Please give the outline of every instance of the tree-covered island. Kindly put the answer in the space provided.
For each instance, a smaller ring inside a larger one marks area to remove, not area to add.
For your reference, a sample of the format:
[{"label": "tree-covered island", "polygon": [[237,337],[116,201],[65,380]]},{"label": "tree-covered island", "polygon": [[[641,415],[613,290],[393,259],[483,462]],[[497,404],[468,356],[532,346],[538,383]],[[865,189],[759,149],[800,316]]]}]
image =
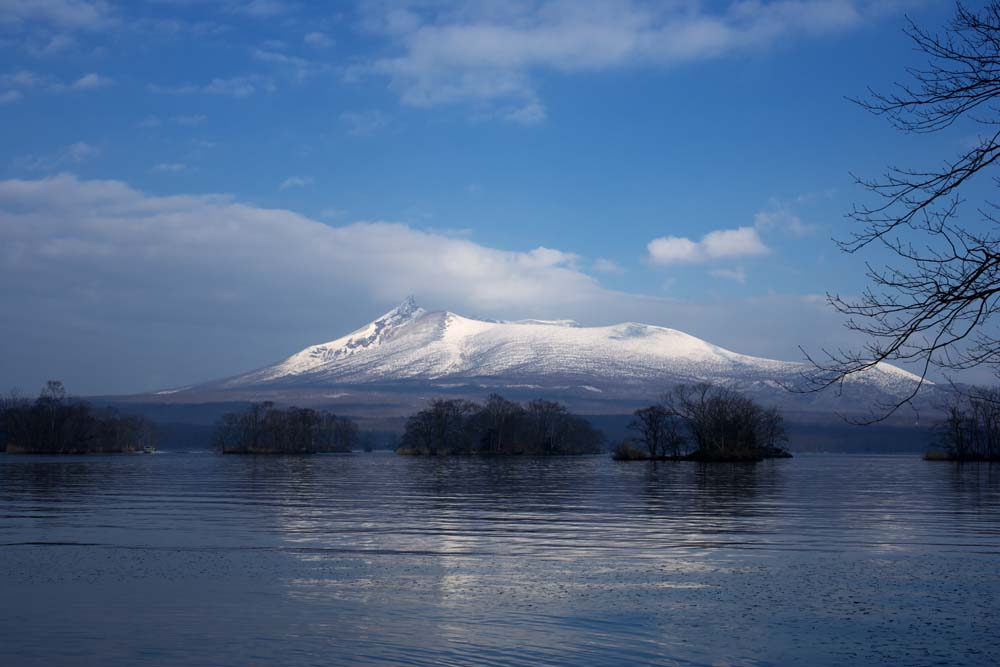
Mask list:
[{"label": "tree-covered island", "polygon": [[435,399],[424,409],[409,417],[397,453],[413,455],[518,455],[564,455],[601,453],[605,436],[582,417],[570,413],[566,406],[554,401],[535,399],[524,405],[508,400],[497,394],[491,394],[482,405],[461,399]]},{"label": "tree-covered island", "polygon": [[686,460],[708,462],[754,462],[769,458],[788,458],[792,455],[781,446],[787,439],[782,416],[776,408],[761,406],[751,399],[735,391],[706,383],[692,385],[680,385],[662,397],[660,402],[635,411],[630,428],[636,435],[631,439],[618,443],[613,451],[613,458],[620,461],[639,460]]},{"label": "tree-covered island", "polygon": [[0,400],[0,449],[10,454],[59,454],[63,455],[84,454],[131,453],[155,447],[156,433],[151,423],[141,416],[123,415],[110,408],[99,409],[84,401],[68,395],[61,381],[50,381],[34,401],[13,395]]},{"label": "tree-covered island", "polygon": [[938,424],[937,448],[925,453],[924,460],[937,461],[1000,461],[1000,387],[973,387],[962,391],[956,390],[945,410],[945,416]]},{"label": "tree-covered island", "polygon": [[350,452],[359,442],[358,428],[353,420],[327,412],[295,407],[279,408],[273,402],[253,403],[243,411],[227,413],[217,421],[214,437],[214,447],[223,454],[306,454],[340,452]]}]

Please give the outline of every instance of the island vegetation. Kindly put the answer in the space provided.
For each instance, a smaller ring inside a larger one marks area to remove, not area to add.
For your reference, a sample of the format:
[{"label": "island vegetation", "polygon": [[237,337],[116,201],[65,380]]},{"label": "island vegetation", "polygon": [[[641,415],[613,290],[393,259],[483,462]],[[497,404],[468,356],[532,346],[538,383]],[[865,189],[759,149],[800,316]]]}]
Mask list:
[{"label": "island vegetation", "polygon": [[508,400],[497,394],[491,394],[482,405],[467,400],[438,398],[431,401],[426,408],[409,417],[397,453],[415,455],[567,455],[601,453],[605,437],[584,418],[573,414],[561,403],[540,399],[531,400],[524,405]]},{"label": "island vegetation", "polygon": [[938,447],[925,453],[924,460],[941,461],[1000,461],[1000,387],[977,387],[967,390],[955,391],[950,403],[945,406],[945,416],[937,426],[938,436],[937,441]]},{"label": "island vegetation", "polygon": [[680,385],[664,396],[659,403],[634,411],[634,418],[629,427],[635,434],[633,438],[618,443],[613,450],[613,458],[620,461],[641,460],[687,460],[709,462],[754,462],[769,458],[787,458],[792,455],[781,446],[787,439],[782,416],[776,408],[761,406],[751,399],[735,391],[707,383]]},{"label": "island vegetation", "polygon": [[329,412],[297,407],[279,408],[272,402],[252,403],[243,411],[226,413],[217,422],[213,439],[215,448],[225,454],[305,454],[339,452],[350,452],[359,442],[358,426],[350,418],[338,416]]},{"label": "island vegetation", "polygon": [[62,382],[50,380],[34,401],[13,394],[0,401],[0,448],[11,454],[66,454],[131,453],[155,446],[156,435],[152,424],[141,416],[123,415],[110,408],[99,409],[84,401],[68,395]]}]

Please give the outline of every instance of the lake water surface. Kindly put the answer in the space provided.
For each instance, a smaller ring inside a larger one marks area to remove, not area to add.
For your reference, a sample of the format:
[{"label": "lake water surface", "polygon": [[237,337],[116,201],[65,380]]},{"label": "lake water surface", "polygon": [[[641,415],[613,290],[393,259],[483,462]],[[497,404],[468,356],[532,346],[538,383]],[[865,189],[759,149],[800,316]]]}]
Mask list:
[{"label": "lake water surface", "polygon": [[614,463],[605,457],[431,460],[382,453],[279,458],[168,452],[151,456],[48,457],[0,456],[0,665],[495,665],[1000,665],[1000,465],[925,463],[916,457],[810,456],[746,465]]}]

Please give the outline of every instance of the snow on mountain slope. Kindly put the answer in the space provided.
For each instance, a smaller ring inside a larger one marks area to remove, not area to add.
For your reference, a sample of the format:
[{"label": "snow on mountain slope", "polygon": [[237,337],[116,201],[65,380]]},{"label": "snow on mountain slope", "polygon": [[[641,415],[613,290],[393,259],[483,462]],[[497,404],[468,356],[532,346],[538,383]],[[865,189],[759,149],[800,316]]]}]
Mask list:
[{"label": "snow on mountain slope", "polygon": [[[670,384],[705,380],[754,391],[778,393],[785,385],[797,383],[809,368],[806,364],[771,360],[739,354],[673,329],[631,322],[599,327],[584,327],[567,320],[487,321],[463,317],[450,312],[425,312],[411,298],[366,326],[333,341],[312,346],[274,365],[210,385],[220,389],[366,384],[423,381],[443,385],[449,382],[471,382],[483,386],[579,388],[591,393],[635,393],[659,391]],[[875,389],[882,395],[905,395],[919,378],[885,363],[849,383]]]},{"label": "snow on mountain slope", "polygon": [[412,297],[408,297],[402,304],[366,326],[338,339],[328,343],[311,346],[289,358],[274,371],[277,375],[293,375],[305,373],[317,367],[345,359],[357,353],[370,352],[380,347],[399,327],[419,318],[424,314],[424,310],[418,307]]}]

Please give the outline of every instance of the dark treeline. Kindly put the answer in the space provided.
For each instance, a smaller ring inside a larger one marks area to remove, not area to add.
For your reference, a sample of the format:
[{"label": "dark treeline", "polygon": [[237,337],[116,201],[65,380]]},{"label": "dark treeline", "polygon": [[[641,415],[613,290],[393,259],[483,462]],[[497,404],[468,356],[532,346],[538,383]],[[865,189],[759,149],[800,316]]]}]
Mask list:
[{"label": "dark treeline", "polygon": [[1000,387],[978,387],[962,393],[956,392],[949,404],[945,406],[945,417],[938,426],[938,444],[945,450],[943,455],[930,451],[924,458],[931,459],[969,461],[1000,461]]},{"label": "dark treeline", "polygon": [[570,413],[565,406],[557,402],[537,399],[522,405],[492,393],[482,405],[459,399],[435,399],[424,409],[408,418],[398,452],[406,454],[511,454],[556,455],[596,453],[602,451],[603,434],[592,427],[586,419]]},{"label": "dark treeline", "polygon": [[614,450],[615,460],[661,460],[748,461],[791,456],[780,445],[787,440],[782,416],[776,408],[766,408],[738,392],[706,383],[677,386],[657,403],[636,411],[629,428],[636,434],[633,439],[619,443]]},{"label": "dark treeline", "polygon": [[68,396],[62,383],[58,381],[50,381],[34,401],[12,395],[0,401],[0,448],[10,453],[62,454],[111,453],[133,452],[155,444],[155,432],[150,422],[140,416],[123,416],[111,408],[97,409],[84,401]]},{"label": "dark treeline", "polygon": [[217,423],[214,435],[214,446],[223,453],[264,454],[301,454],[350,451],[359,443],[359,433],[356,424],[348,417],[340,417],[328,412],[296,407],[280,408],[269,402],[251,404],[245,411],[226,413]]}]

